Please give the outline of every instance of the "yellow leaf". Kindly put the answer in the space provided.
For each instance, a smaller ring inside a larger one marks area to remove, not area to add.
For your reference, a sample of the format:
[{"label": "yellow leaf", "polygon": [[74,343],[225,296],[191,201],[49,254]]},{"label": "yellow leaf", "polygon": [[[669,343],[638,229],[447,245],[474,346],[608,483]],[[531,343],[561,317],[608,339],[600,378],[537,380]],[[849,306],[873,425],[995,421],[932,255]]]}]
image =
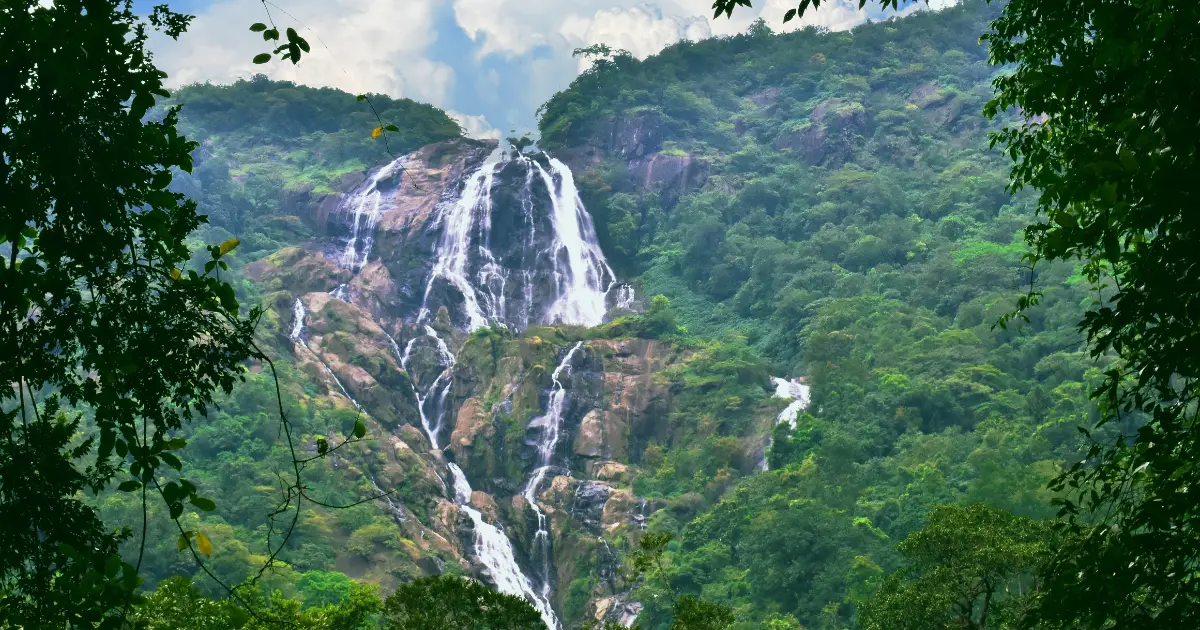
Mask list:
[{"label": "yellow leaf", "polygon": [[196,533],[196,547],[199,552],[207,557],[211,557],[213,550],[213,545],[204,533]]},{"label": "yellow leaf", "polygon": [[224,255],[228,253],[234,249],[240,244],[240,240],[237,238],[232,238],[225,241],[220,245],[219,250],[220,255]]},{"label": "yellow leaf", "polygon": [[371,137],[373,139],[377,138],[382,135],[384,131],[382,127],[377,127],[372,130]]},{"label": "yellow leaf", "polygon": [[177,281],[181,279],[181,271],[175,267],[171,272],[170,276],[172,279]]}]

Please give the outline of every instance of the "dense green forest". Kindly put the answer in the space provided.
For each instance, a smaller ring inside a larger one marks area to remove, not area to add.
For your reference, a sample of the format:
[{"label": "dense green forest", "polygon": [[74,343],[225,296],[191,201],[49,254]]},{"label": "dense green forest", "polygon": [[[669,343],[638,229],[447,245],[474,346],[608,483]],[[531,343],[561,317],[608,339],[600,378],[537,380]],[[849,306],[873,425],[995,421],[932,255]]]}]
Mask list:
[{"label": "dense green forest", "polygon": [[[1001,7],[968,2],[957,8],[834,34],[753,32],[730,38],[678,44],[642,62],[620,53],[603,59],[543,107],[542,144],[556,151],[583,151],[617,129],[644,128],[646,153],[682,159],[708,176],[697,190],[679,178],[646,189],[632,157],[612,150],[588,167],[584,196],[601,229],[602,242],[647,293],[668,296],[688,334],[746,344],[778,373],[806,375],[813,390],[812,406],[793,431],[781,423],[769,456],[771,471],[748,479],[697,515],[695,503],[657,514],[654,526],[677,535],[666,572],[677,588],[734,606],[745,629],[788,618],[808,627],[845,627],[880,575],[899,566],[894,545],[922,526],[934,505],[984,502],[1033,518],[1053,515],[1047,483],[1088,446],[1076,428],[1098,419],[1088,395],[1105,364],[1089,357],[1076,326],[1089,300],[1089,284],[1076,266],[1061,262],[1036,269],[1044,299],[1026,326],[997,327],[1032,279],[1024,262],[1023,228],[1033,220],[1032,196],[1006,194],[1007,157],[989,149],[986,132],[1011,121],[980,116],[996,74],[978,37]],[[654,456],[636,487],[651,495],[683,497],[702,492],[719,469],[719,433]],[[670,612],[648,604],[644,626],[666,628]],[[718,399],[709,399],[699,414],[720,413]]]},{"label": "dense green forest", "polygon": [[[405,320],[433,262],[420,259],[442,220],[429,218],[462,191],[492,145],[470,139],[444,111],[412,101],[255,78],[165,91],[131,7],[113,2],[104,13],[68,2],[0,14],[0,38],[29,82],[0,81],[0,209],[14,218],[0,242],[3,408],[0,415],[0,535],[14,543],[0,554],[0,628],[542,628],[537,602],[488,589],[505,578],[480,565],[482,526],[494,527],[516,569],[532,569],[543,541],[544,600],[564,626],[661,630],[1188,627],[1196,618],[1193,480],[1195,414],[1190,302],[1164,298],[1167,277],[1190,281],[1186,192],[1164,194],[1196,156],[1160,147],[1195,132],[1162,101],[1125,103],[1126,94],[1176,98],[1151,82],[1174,76],[1162,53],[1195,34],[1161,7],[1057,6],[1050,16],[1027,0],[972,2],[834,33],[812,28],[776,35],[761,20],[741,35],[677,43],[643,60],[602,45],[576,51],[593,64],[540,108],[537,146],[570,166],[607,262],[638,299],[600,325],[454,328],[448,308]],[[532,459],[529,429],[552,412],[565,427],[565,473],[523,489]],[[357,264],[360,218],[342,205],[377,190],[402,190]],[[800,378],[812,399],[790,423],[770,377]],[[437,410],[449,423],[440,446],[424,404],[447,375]],[[157,8],[149,23],[175,38],[187,20]],[[280,63],[300,61],[309,44],[289,28]],[[32,46],[56,31],[80,36],[80,49]],[[436,339],[430,350],[434,368],[408,362],[418,339]],[[1153,60],[1144,84],[1124,53]],[[1075,37],[1076,11],[1089,16],[1093,36]],[[398,176],[370,179],[402,155]],[[1085,96],[1062,99],[1047,76]],[[500,198],[519,187],[498,174]],[[277,28],[250,27],[279,43]],[[68,120],[50,135],[43,121]]]}]

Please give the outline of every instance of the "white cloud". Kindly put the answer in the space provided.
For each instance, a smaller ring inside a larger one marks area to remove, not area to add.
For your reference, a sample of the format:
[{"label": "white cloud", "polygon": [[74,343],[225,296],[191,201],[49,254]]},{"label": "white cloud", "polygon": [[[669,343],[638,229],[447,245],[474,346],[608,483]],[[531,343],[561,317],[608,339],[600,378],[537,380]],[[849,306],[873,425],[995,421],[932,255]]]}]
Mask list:
[{"label": "white cloud", "polygon": [[[598,10],[588,21],[576,15],[565,21],[559,29],[564,38],[574,46],[586,46],[601,43],[630,51],[635,57],[644,58],[660,51],[665,47],[681,40],[698,40],[711,37],[712,33],[708,20],[701,16],[682,17],[664,14],[661,8],[650,4],[627,8],[614,8]],[[585,69],[588,62],[580,59],[580,69]]]},{"label": "white cloud", "polygon": [[501,131],[495,127],[483,115],[468,115],[453,111],[447,111],[448,115],[459,123],[465,130],[467,136],[472,138],[483,139],[501,139]]},{"label": "white cloud", "polygon": [[292,26],[308,40],[313,50],[296,65],[276,60],[262,66],[251,63],[253,55],[271,50],[269,44],[247,29],[252,22],[267,21],[261,4],[242,0],[217,2],[202,10],[178,43],[162,37],[153,43],[157,64],[169,73],[172,86],[201,81],[228,82],[261,72],[276,79],[290,80],[308,85],[336,87],[354,93],[369,91],[408,97],[445,106],[454,83],[454,68],[428,59],[425,50],[437,39],[433,21],[436,0],[290,0],[284,5],[290,16],[273,11],[276,24],[282,29]]}]

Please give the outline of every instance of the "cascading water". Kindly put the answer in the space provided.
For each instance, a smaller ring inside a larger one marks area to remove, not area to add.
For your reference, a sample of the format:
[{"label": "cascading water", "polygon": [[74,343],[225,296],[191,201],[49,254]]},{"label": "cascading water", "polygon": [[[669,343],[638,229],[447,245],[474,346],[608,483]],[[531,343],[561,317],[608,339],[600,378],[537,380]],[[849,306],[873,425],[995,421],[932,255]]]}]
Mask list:
[{"label": "cascading water", "polygon": [[605,294],[614,277],[598,244],[593,223],[579,196],[570,169],[557,159],[550,158],[548,172],[532,160],[551,194],[552,208],[551,221],[554,231],[554,239],[550,251],[558,297],[550,306],[544,317],[545,321],[592,326],[601,324],[606,311]]},{"label": "cascading water", "polygon": [[[467,181],[459,198],[452,204],[443,204],[443,210],[436,220],[442,231],[436,259],[427,284],[420,319],[429,313],[424,304],[428,302],[430,293],[439,278],[448,282],[462,295],[464,314],[467,318],[469,330],[486,326],[495,313],[486,313],[481,306],[475,285],[469,279],[469,256],[471,252],[471,238],[474,226],[482,221],[490,223],[491,207],[491,190],[496,168],[504,153],[497,148]],[[484,243],[479,246],[480,253],[485,252],[484,259],[495,259]],[[493,296],[488,302],[493,306],[502,300]]]},{"label": "cascading water", "polygon": [[[786,422],[791,428],[795,429],[798,415],[800,411],[808,407],[810,400],[810,390],[809,386],[797,380],[789,380],[773,376],[770,381],[776,386],[775,397],[789,399],[793,401],[778,414],[776,424]],[[773,444],[773,433],[761,453],[758,467],[760,471],[766,471],[768,467],[766,452]]]},{"label": "cascading water", "polygon": [[537,593],[517,563],[511,542],[499,528],[486,522],[479,511],[469,505],[472,490],[461,469],[455,463],[449,463],[448,467],[452,475],[456,501],[473,522],[475,535],[475,554],[487,569],[498,590],[505,593],[526,598],[539,611],[549,630],[557,630],[561,627],[546,595]]},{"label": "cascading water", "polygon": [[[410,374],[422,424],[433,450],[440,450],[447,401],[453,382],[455,358],[430,321],[439,306],[450,306],[455,324],[469,331],[495,323],[522,329],[539,322],[593,326],[602,323],[611,291],[617,308],[630,308],[634,296],[631,286],[618,284],[598,244],[593,222],[581,201],[571,171],[559,160],[495,149],[465,181],[457,198],[440,203],[428,228],[440,230],[435,256],[415,322],[419,332],[408,340],[402,353],[393,339],[391,344],[403,368]],[[552,608],[549,523],[535,498],[551,468],[563,418],[566,391],[560,380],[582,343],[575,344],[554,372],[547,412],[530,426],[542,430],[538,444],[539,463],[522,492],[539,519],[533,556],[541,563],[540,589],[536,589],[517,563],[512,545],[501,528],[487,522],[470,504],[471,487],[459,466],[449,462],[455,501],[475,525],[474,553],[500,591],[525,597],[536,607],[551,630],[561,628]],[[345,212],[353,212],[349,238],[336,261],[356,274],[369,259],[375,228],[387,207],[387,181],[404,167],[404,157],[384,167],[344,202]],[[520,210],[513,216],[505,213],[511,206],[497,208],[493,198],[497,190],[513,193],[504,183],[512,172],[521,176],[516,191]],[[292,339],[304,345],[304,304],[297,299]],[[423,354],[425,384],[410,366],[418,346],[433,356]],[[520,236],[506,242],[514,222],[521,227]],[[344,301],[349,297],[344,285],[333,294]],[[326,371],[355,405],[332,371],[325,365]],[[504,216],[505,224],[494,227],[495,219]]]},{"label": "cascading water", "polygon": [[384,211],[386,194],[381,188],[381,183],[396,176],[398,172],[402,172],[408,156],[403,156],[388,164],[372,175],[368,181],[357,189],[343,206],[353,213],[350,236],[339,259],[339,264],[353,271],[360,269],[366,264],[373,242],[374,230]]},{"label": "cascading water", "polygon": [[772,382],[776,387],[775,396],[793,400],[777,417],[777,422],[787,422],[792,428],[796,428],[796,420],[799,412],[808,406],[810,399],[810,390],[809,386],[799,381],[785,379],[772,376]]},{"label": "cascading water", "polygon": [[541,435],[537,443],[538,465],[523,490],[523,496],[534,511],[538,522],[538,529],[534,538],[535,551],[540,560],[542,572],[541,596],[549,600],[551,587],[550,546],[547,516],[537,504],[537,494],[544,479],[553,466],[553,457],[559,440],[565,407],[566,391],[560,379],[564,371],[569,375],[573,358],[584,342],[580,341],[571,348],[552,374],[552,387],[545,414],[531,421],[529,427],[541,429]]},{"label": "cascading water", "polygon": [[[485,568],[499,591],[526,598],[539,612],[550,630],[558,630],[560,626],[546,592],[537,593],[517,562],[511,542],[500,528],[485,521],[481,513],[470,505],[472,490],[462,470],[455,463],[451,462],[446,465],[450,472],[455,501],[474,524],[474,555]],[[445,401],[452,384],[452,372],[456,359],[445,343],[431,326],[425,325],[423,335],[410,340],[399,360],[406,370],[412,359],[414,348],[418,340],[425,339],[441,371],[432,383],[422,391],[414,382],[414,391],[417,396],[421,421],[433,449],[439,449],[439,440],[445,408]],[[426,401],[435,398],[433,410],[427,410]]]},{"label": "cascading water", "polygon": [[621,284],[612,288],[615,292],[614,299],[614,309],[629,311],[634,309],[636,295],[633,287],[628,284]]},{"label": "cascading water", "polygon": [[[441,204],[432,226],[442,231],[417,321],[422,323],[448,296],[439,291],[444,284],[458,297],[451,300],[458,309],[461,323],[468,331],[494,323],[523,328],[538,322],[593,326],[602,323],[605,314],[607,293],[618,285],[598,243],[593,221],[582,203],[569,168],[555,158],[519,154],[497,148],[466,180],[457,198]],[[493,242],[494,222],[502,216],[506,230],[499,244]],[[519,208],[497,203],[495,196],[499,190],[506,199],[515,193]],[[509,308],[514,299],[520,308]],[[515,236],[511,230],[524,230]]]},{"label": "cascading water", "polygon": [[[305,320],[307,313],[305,306],[300,299],[296,297],[293,307],[294,320],[292,329],[289,334],[289,339],[307,349],[308,345],[303,335],[305,328]],[[344,396],[360,412],[364,411],[356,400],[350,394],[325,361],[320,359],[318,354],[317,359],[328,375]]]}]

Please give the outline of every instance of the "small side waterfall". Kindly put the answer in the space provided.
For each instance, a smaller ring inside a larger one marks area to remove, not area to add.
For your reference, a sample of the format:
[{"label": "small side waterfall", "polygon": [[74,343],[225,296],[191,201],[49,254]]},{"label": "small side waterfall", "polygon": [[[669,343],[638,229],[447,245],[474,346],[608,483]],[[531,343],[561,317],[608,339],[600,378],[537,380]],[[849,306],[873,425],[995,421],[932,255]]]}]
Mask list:
[{"label": "small side waterfall", "polygon": [[381,188],[381,183],[398,175],[407,160],[407,156],[402,156],[375,172],[368,181],[359,187],[342,207],[353,213],[350,236],[339,259],[339,264],[353,271],[359,270],[366,264],[374,239],[374,230],[383,213],[386,193]]},{"label": "small side waterfall", "polygon": [[796,428],[796,420],[800,411],[808,407],[810,400],[810,390],[809,386],[797,380],[789,380],[772,376],[772,382],[776,387],[775,397],[790,399],[793,401],[777,417],[778,422],[787,422],[792,428]]},{"label": "small side waterfall", "polygon": [[571,348],[552,374],[552,388],[545,414],[532,420],[528,426],[541,429],[541,435],[537,443],[538,465],[523,490],[523,496],[537,515],[538,529],[534,538],[535,551],[540,560],[542,572],[541,596],[546,599],[550,599],[551,581],[550,559],[551,553],[547,516],[537,504],[537,494],[547,474],[553,468],[553,458],[560,436],[566,397],[566,391],[560,379],[564,372],[570,373],[572,360],[583,344],[581,340]]},{"label": "small side waterfall", "polygon": [[[776,424],[786,422],[792,429],[796,428],[796,422],[799,412],[808,407],[810,400],[810,387],[799,380],[790,380],[772,376],[771,382],[776,386],[775,397],[789,399],[793,401],[778,414]],[[773,432],[761,453],[758,468],[761,472],[769,469],[765,451],[773,445]]]},{"label": "small side waterfall", "polygon": [[[294,322],[289,335],[290,340],[308,349],[307,342],[304,337],[305,325],[305,320],[307,313],[305,306],[300,299],[296,297],[293,307]],[[361,414],[364,410],[357,401],[350,394],[325,361],[314,353],[318,361],[346,399],[348,399]]]}]

